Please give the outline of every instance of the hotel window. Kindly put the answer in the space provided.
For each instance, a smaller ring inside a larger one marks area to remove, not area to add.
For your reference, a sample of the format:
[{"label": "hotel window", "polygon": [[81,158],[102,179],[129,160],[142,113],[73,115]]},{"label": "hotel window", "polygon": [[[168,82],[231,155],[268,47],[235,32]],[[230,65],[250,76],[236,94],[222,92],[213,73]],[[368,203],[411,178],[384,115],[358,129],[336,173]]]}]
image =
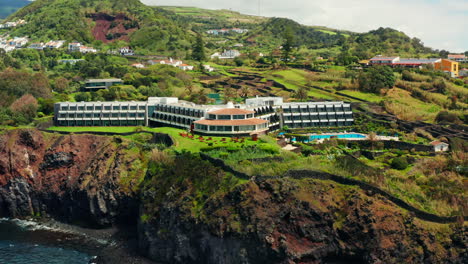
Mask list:
[{"label": "hotel window", "polygon": [[253,118],[253,114],[249,114],[248,116],[247,114],[247,118]]},{"label": "hotel window", "polygon": [[216,131],[216,126],[209,126],[210,131]]},{"label": "hotel window", "polygon": [[71,106],[69,110],[72,111],[76,111],[76,106]]},{"label": "hotel window", "polygon": [[128,106],[122,106],[122,110],[127,111],[128,110]]},{"label": "hotel window", "polygon": [[84,111],[85,109],[85,107],[83,106],[78,106],[78,111]]},{"label": "hotel window", "polygon": [[140,105],[142,106],[139,106],[139,110],[145,110],[146,109],[144,105]]},{"label": "hotel window", "polygon": [[141,118],[145,117],[144,116],[144,113],[138,113],[138,117]]},{"label": "hotel window", "polygon": [[240,120],[245,119],[245,115],[234,115],[233,118],[235,120]]},{"label": "hotel window", "polygon": [[94,118],[99,118],[100,116],[100,114],[99,113],[95,113],[93,114]]},{"label": "hotel window", "polygon": [[108,113],[104,113],[103,116],[105,118],[109,118],[110,114]]},{"label": "hotel window", "polygon": [[122,118],[127,118],[127,113],[121,113],[120,116]]},{"label": "hotel window", "polygon": [[133,118],[136,117],[136,113],[131,113],[130,112],[129,117]]},{"label": "hotel window", "polygon": [[63,111],[67,111],[68,110],[68,106],[62,106],[61,109]]},{"label": "hotel window", "polygon": [[215,120],[216,119],[216,115],[210,114],[209,115],[209,119],[211,119]]},{"label": "hotel window", "polygon": [[137,110],[137,106],[136,105],[132,105],[131,107],[130,105],[130,110]]},{"label": "hotel window", "polygon": [[65,114],[60,114],[60,118],[66,118],[67,115]]},{"label": "hotel window", "polygon": [[107,111],[111,110],[111,106],[104,106],[104,110],[108,110]]},{"label": "hotel window", "polygon": [[102,110],[102,106],[95,106],[95,110],[98,111]]},{"label": "hotel window", "polygon": [[113,106],[112,109],[115,110],[120,110],[120,106]]},{"label": "hotel window", "polygon": [[81,113],[79,113],[75,116],[78,118],[83,118],[83,114]]},{"label": "hotel window", "polygon": [[92,116],[92,114],[88,113],[86,115],[85,113],[85,118],[91,118]]},{"label": "hotel window", "polygon": [[229,115],[219,115],[218,118],[218,120],[231,120],[231,116]]},{"label": "hotel window", "polygon": [[119,114],[117,113],[112,113],[112,118],[118,118],[119,116]]},{"label": "hotel window", "polygon": [[86,109],[88,111],[93,111],[93,108],[95,107],[91,106],[87,106]]}]

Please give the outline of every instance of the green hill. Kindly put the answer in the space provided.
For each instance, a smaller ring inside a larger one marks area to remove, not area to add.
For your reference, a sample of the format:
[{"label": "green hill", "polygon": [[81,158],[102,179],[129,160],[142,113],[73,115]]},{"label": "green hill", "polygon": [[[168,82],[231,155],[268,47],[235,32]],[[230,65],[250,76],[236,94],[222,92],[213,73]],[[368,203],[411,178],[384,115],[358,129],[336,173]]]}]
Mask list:
[{"label": "green hill", "polygon": [[360,59],[366,59],[378,54],[409,56],[421,56],[432,54],[433,50],[424,46],[420,39],[408,37],[405,33],[389,28],[382,28],[364,33],[358,33],[328,28],[320,26],[310,26],[302,25],[290,19],[282,18],[269,18],[257,16],[245,15],[228,10],[209,10],[192,7],[175,7],[167,6],[161,8],[188,24],[193,31],[202,32],[211,29],[238,27],[250,29],[249,34],[236,37],[230,36],[229,39],[251,46],[257,47],[264,52],[268,52],[281,46],[284,42],[284,34],[287,29],[293,34],[295,46],[313,50],[327,49],[325,53],[335,57],[342,51],[349,52],[349,56],[354,56]]},{"label": "green hill", "polygon": [[169,19],[153,8],[143,4],[138,0],[38,0],[12,14],[10,18],[21,18],[29,21],[27,25],[14,29],[12,35],[27,35],[36,41],[43,41],[51,39],[62,39],[70,41],[78,41],[86,43],[93,43],[96,39],[105,42],[123,41],[128,42],[134,47],[146,50],[162,52],[181,49],[186,50],[189,46],[190,36],[184,28],[173,20]]}]

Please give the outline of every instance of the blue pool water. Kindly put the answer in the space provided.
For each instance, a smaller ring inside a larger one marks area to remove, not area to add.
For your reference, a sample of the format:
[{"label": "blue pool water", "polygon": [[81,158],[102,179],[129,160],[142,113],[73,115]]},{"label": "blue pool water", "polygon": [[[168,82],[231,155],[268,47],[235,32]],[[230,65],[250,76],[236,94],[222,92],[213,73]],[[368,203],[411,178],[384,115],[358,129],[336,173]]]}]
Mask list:
[{"label": "blue pool water", "polygon": [[312,135],[310,136],[310,140],[323,139],[328,139],[332,137],[335,137],[339,139],[355,139],[366,138],[366,136],[359,134],[337,134],[335,135]]}]

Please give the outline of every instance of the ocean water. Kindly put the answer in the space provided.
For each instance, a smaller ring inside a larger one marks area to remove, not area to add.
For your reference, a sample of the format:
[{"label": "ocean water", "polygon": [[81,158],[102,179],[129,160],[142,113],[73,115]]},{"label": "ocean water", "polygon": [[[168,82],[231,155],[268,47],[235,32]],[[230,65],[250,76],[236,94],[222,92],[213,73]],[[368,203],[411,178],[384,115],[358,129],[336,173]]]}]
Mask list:
[{"label": "ocean water", "polygon": [[0,241],[0,263],[11,264],[88,264],[92,258],[89,255],[75,250],[66,249],[58,247],[51,247],[37,244],[33,244],[14,241],[2,240],[4,241]]},{"label": "ocean water", "polygon": [[46,227],[37,224],[33,222],[16,220],[0,219],[0,264],[87,264],[92,263],[93,256],[80,250],[80,245],[83,241],[69,234],[61,233]]}]

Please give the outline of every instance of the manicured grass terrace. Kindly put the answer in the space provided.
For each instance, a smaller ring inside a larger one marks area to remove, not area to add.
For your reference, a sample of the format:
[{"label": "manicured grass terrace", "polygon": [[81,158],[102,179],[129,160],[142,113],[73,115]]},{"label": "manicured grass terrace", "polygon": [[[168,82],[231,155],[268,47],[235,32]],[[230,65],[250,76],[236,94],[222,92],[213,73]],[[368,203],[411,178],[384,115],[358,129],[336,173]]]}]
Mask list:
[{"label": "manicured grass terrace", "polygon": [[175,146],[172,147],[177,151],[186,150],[192,152],[199,152],[202,148],[206,148],[211,146],[215,147],[240,148],[256,145],[270,145],[270,143],[266,143],[260,140],[254,142],[251,138],[247,138],[236,140],[234,140],[228,137],[219,137],[205,136],[201,137],[197,135],[193,137],[189,137],[185,131],[181,129],[166,127],[155,128],[143,127],[50,127],[49,130],[53,131],[76,132],[101,132],[124,133],[136,132],[136,131],[140,130],[167,134],[171,136],[175,142]]}]

